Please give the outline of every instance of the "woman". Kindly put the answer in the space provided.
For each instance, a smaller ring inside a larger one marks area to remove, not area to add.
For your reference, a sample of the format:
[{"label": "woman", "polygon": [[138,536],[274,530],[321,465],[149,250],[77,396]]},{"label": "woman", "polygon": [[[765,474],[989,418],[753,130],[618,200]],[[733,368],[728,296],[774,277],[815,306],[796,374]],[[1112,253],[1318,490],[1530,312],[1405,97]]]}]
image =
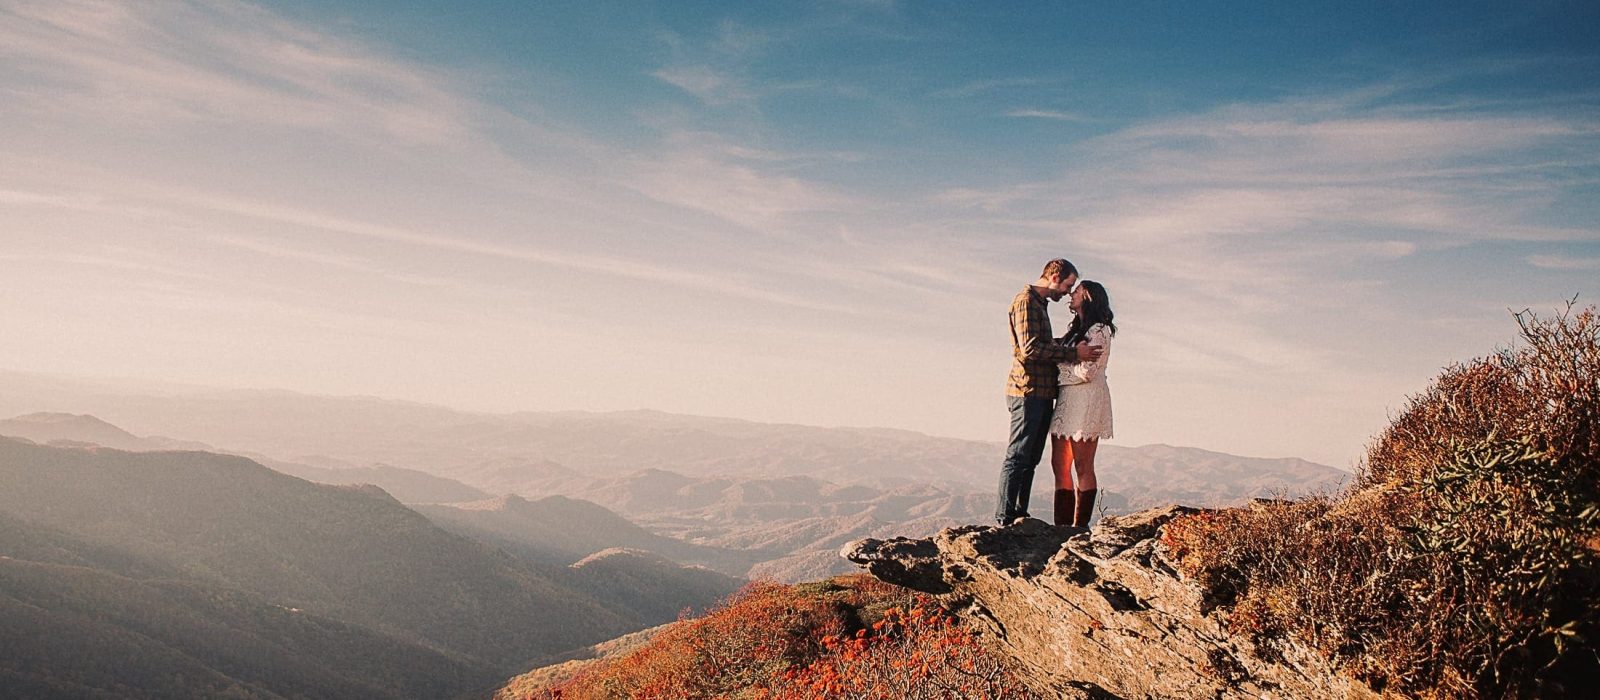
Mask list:
[{"label": "woman", "polygon": [[[1052,443],[1052,467],[1055,478],[1055,524],[1081,530],[1087,529],[1098,490],[1094,469],[1094,459],[1099,440],[1113,438],[1110,393],[1104,372],[1110,356],[1110,341],[1117,331],[1107,293],[1100,283],[1085,280],[1072,293],[1069,306],[1076,316],[1065,337],[1065,342],[1070,345],[1083,341],[1102,348],[1102,354],[1095,361],[1060,365],[1060,390],[1050,428]],[[1074,490],[1069,469],[1076,474],[1077,484]]]}]

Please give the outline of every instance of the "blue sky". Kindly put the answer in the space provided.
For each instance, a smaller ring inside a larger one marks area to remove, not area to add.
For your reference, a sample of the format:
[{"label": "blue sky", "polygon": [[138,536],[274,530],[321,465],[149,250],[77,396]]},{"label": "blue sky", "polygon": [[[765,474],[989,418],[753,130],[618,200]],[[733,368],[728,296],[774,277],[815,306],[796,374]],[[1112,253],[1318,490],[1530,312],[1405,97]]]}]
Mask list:
[{"label": "blue sky", "polygon": [[1445,364],[1482,354],[1515,338],[1508,309],[1553,310],[1572,295],[1592,304],[1600,288],[1600,7],[1592,3],[1337,3],[748,3],[464,2],[94,3],[0,1],[0,190],[0,312],[20,331],[0,337],[0,367],[56,373],[399,397],[483,410],[648,408],[811,424],[888,426],[977,439],[1004,437],[1005,304],[1049,257],[1067,256],[1110,290],[1122,327],[1110,373],[1122,444],[1178,443],[1253,455],[1295,455],[1348,467],[1391,413]]}]

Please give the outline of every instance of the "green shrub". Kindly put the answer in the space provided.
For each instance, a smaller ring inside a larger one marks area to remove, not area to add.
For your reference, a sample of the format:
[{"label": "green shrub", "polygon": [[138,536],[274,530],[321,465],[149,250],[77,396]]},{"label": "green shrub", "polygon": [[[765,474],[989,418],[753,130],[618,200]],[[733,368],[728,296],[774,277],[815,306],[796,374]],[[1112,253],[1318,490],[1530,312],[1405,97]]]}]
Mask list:
[{"label": "green shrub", "polygon": [[1413,553],[1423,565],[1441,568],[1468,600],[1483,603],[1459,606],[1445,619],[1458,639],[1442,651],[1453,652],[1459,667],[1474,672],[1479,689],[1528,695],[1545,681],[1579,672],[1584,662],[1594,663],[1596,579],[1600,557],[1593,539],[1600,524],[1600,501],[1591,482],[1585,489],[1574,482],[1575,471],[1553,460],[1525,439],[1517,442],[1483,443],[1459,447],[1452,460],[1434,471],[1423,483],[1409,486],[1418,497],[1433,500],[1432,519],[1412,525]]}]

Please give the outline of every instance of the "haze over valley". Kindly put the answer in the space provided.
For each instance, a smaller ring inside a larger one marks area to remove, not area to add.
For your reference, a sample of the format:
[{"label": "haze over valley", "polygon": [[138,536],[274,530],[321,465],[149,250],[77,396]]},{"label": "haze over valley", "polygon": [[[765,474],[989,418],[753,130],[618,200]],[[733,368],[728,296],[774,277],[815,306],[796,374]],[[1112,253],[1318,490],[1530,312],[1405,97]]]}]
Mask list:
[{"label": "haze over valley", "polygon": [[[23,414],[0,423],[0,433],[58,445],[96,444],[132,450],[199,449],[247,456],[278,472],[328,484],[375,484],[447,530],[523,554],[569,565],[605,548],[628,548],[742,577],[803,581],[849,568],[835,555],[840,544],[864,536],[928,535],[943,527],[990,521],[1000,444],[933,437],[905,431],[780,425],[652,412],[484,414],[382,399],[248,391],[143,393],[14,373],[6,377],[14,390],[0,401],[7,412],[29,405],[90,411]],[[1302,460],[1248,458],[1162,444],[1131,448],[1106,445],[1101,455],[1106,514],[1173,502],[1214,505],[1336,489],[1348,473]],[[1033,501],[1048,505],[1049,467],[1042,464]]]},{"label": "haze over valley", "polygon": [[[904,431],[779,425],[651,412],[477,414],[406,402],[251,391],[132,391],[98,383],[7,372],[0,409],[18,413],[0,424],[0,547],[6,644],[31,650],[0,670],[0,682],[41,694],[86,692],[118,682],[98,665],[107,656],[139,658],[140,685],[173,695],[249,692],[399,698],[474,693],[561,655],[708,608],[750,579],[809,581],[850,570],[838,547],[859,537],[926,536],[944,527],[989,521],[998,444],[935,438]],[[1165,499],[1216,505],[1253,497],[1335,488],[1348,474],[1300,460],[1246,458],[1171,446],[1107,448],[1107,514]],[[1048,504],[1046,471],[1034,499]],[[59,647],[36,646],[45,628]]]}]

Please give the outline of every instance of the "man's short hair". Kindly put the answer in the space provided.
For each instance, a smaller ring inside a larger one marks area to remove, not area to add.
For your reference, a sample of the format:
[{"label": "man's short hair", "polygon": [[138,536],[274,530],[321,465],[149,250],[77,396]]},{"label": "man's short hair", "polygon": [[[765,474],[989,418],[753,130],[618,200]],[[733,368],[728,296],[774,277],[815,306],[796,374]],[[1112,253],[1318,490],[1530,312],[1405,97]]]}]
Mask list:
[{"label": "man's short hair", "polygon": [[1065,259],[1058,258],[1049,261],[1045,266],[1043,270],[1042,277],[1048,279],[1058,278],[1064,279],[1070,276],[1074,276],[1078,275],[1078,271],[1072,263]]}]

